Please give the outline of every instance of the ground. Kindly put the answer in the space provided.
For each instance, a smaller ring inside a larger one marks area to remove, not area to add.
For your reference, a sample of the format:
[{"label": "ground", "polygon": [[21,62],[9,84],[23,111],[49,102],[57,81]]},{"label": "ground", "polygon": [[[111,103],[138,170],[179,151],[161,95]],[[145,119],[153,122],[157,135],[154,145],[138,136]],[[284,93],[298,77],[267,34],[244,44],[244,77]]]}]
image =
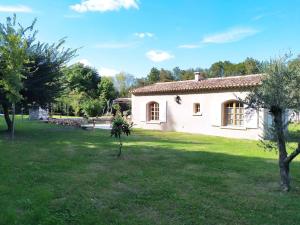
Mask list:
[{"label": "ground", "polygon": [[[123,159],[116,158],[118,144],[106,130],[88,131],[72,128],[67,128],[35,122],[18,120],[15,142],[10,141],[2,131],[0,137],[0,224],[6,225],[15,224],[35,225],[54,224],[93,224],[101,225],[118,224],[122,225],[149,224],[219,224],[299,224],[300,218],[298,211],[300,204],[300,164],[298,160],[292,164],[292,191],[286,194],[279,191],[278,184],[278,169],[276,153],[263,151],[256,141],[230,139],[215,137],[169,132],[134,130],[132,136],[125,139]],[[293,126],[293,138],[299,137],[299,127]],[[0,130],[4,130],[4,122],[0,120]]]}]

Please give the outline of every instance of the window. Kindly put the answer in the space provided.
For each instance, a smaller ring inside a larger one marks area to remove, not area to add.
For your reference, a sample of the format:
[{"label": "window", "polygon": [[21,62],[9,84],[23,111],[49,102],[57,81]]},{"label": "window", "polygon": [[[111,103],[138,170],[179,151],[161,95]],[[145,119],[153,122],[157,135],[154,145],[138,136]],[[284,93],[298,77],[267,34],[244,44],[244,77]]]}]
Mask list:
[{"label": "window", "polygon": [[151,102],[150,104],[149,102],[148,109],[149,110],[148,113],[149,113],[148,116],[149,114],[148,120],[152,121],[156,121],[159,120],[159,104],[156,102]]},{"label": "window", "polygon": [[244,124],[244,104],[238,101],[232,101],[224,104],[224,125],[227,126],[243,126]]},{"label": "window", "polygon": [[194,103],[194,112],[192,113],[196,114],[200,114],[200,103]]}]

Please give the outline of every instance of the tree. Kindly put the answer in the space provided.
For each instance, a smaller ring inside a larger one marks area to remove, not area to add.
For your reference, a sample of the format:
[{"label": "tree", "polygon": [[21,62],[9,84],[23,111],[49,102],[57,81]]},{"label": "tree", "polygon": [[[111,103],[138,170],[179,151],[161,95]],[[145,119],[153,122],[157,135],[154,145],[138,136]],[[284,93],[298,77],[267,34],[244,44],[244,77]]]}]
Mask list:
[{"label": "tree", "polygon": [[174,80],[178,80],[176,81],[181,80],[181,72],[182,72],[180,68],[179,67],[175,67],[175,69],[174,67],[172,72],[173,74]]},{"label": "tree", "polygon": [[[37,31],[33,31],[36,20],[29,27],[24,28],[16,22],[16,16],[12,18],[7,18],[6,24],[1,24],[0,29],[0,103],[3,109],[7,126],[10,132],[13,128],[14,120],[10,119],[9,112],[10,108],[14,108],[15,103],[21,103],[22,105],[35,104],[42,106],[48,105],[52,102],[59,96],[63,86],[62,78],[63,74],[61,70],[71,58],[75,56],[76,50],[66,49],[63,46],[66,40],[62,39],[56,44],[35,43],[35,35]],[[14,96],[12,99],[12,93]]]},{"label": "tree", "polygon": [[119,143],[119,151],[117,156],[120,157],[122,153],[122,148],[123,144],[122,139],[122,134],[124,134],[127,136],[131,134],[131,129],[132,125],[130,124],[125,120],[124,120],[120,114],[121,113],[117,113],[117,114],[113,120],[112,123],[111,136],[113,136],[118,139]]},{"label": "tree", "polygon": [[194,78],[194,74],[195,70],[193,69],[190,69],[186,70],[182,70],[181,73],[181,79],[179,80],[193,80]]},{"label": "tree", "polygon": [[160,79],[160,72],[157,68],[153,67],[147,77],[147,80],[149,84],[152,84],[158,82]]},{"label": "tree", "polygon": [[134,82],[135,80],[133,75],[125,73],[126,72],[121,72],[115,76],[115,82],[117,91],[118,90],[120,98],[121,97],[128,97],[129,91],[129,90],[134,84]]},{"label": "tree", "polygon": [[159,81],[161,82],[165,82],[174,81],[174,78],[171,71],[163,69],[161,69],[159,73]]},{"label": "tree", "polygon": [[256,74],[260,72],[261,68],[261,63],[259,61],[252,58],[246,58],[246,60],[242,63],[244,64],[245,74]]},{"label": "tree", "polygon": [[63,69],[70,60],[75,56],[77,50],[68,49],[64,49],[63,46],[65,43],[65,39],[61,39],[58,43],[48,44],[38,42],[29,48],[28,52],[29,62],[24,66],[28,68],[24,73],[25,79],[23,80],[23,84],[24,88],[20,91],[23,97],[22,105],[33,105],[46,106],[54,102],[57,98],[61,96],[62,92],[66,86],[63,78],[64,76]]},{"label": "tree", "polygon": [[111,105],[112,100],[113,100],[117,97],[117,93],[114,86],[113,81],[113,79],[109,77],[102,77],[101,82],[99,85],[100,96],[100,100],[103,108],[103,111],[107,111],[109,108],[110,103]]},{"label": "tree", "polygon": [[87,116],[96,116],[101,114],[103,107],[101,107],[100,98],[100,92],[99,87],[101,80],[101,78],[98,73],[96,69],[84,65],[80,63],[76,63],[64,69],[65,78],[64,78],[66,85],[65,91],[63,97],[64,102],[70,104],[75,111],[75,115],[80,115],[84,114]]},{"label": "tree", "polygon": [[300,84],[300,67],[295,68],[288,65],[288,56],[284,56],[276,59],[272,59],[268,62],[264,64],[263,68],[264,76],[261,85],[253,89],[247,97],[245,102],[251,107],[256,109],[263,108],[268,109],[272,116],[274,125],[272,134],[275,141],[276,141],[279,154],[279,164],[281,183],[282,189],[286,191],[290,190],[290,164],[293,160],[300,152],[300,139],[298,143],[298,146],[289,156],[287,152],[285,130],[287,126],[284,119],[286,111],[289,109],[300,109],[300,94],[299,90]]},{"label": "tree", "polygon": [[[8,17],[5,24],[0,23],[0,64],[1,68],[0,83],[1,104],[4,112],[6,122],[8,127],[8,131],[10,131],[13,138],[14,134],[14,126],[15,104],[21,101],[22,97],[20,92],[23,88],[23,84],[24,74],[23,76],[24,64],[27,62],[28,58],[26,53],[28,48],[34,39],[35,33],[36,32],[32,32],[34,27],[35,21],[29,27],[25,28],[18,24],[17,25],[16,17],[14,14],[13,18]],[[12,119],[10,118],[9,113],[9,109],[12,105]]]},{"label": "tree", "polygon": [[80,93],[85,93],[90,97],[95,98],[99,96],[99,91],[98,86],[101,82],[101,78],[98,73],[96,69],[86,66],[81,63],[76,63],[65,69],[66,82],[70,90],[73,91]]}]

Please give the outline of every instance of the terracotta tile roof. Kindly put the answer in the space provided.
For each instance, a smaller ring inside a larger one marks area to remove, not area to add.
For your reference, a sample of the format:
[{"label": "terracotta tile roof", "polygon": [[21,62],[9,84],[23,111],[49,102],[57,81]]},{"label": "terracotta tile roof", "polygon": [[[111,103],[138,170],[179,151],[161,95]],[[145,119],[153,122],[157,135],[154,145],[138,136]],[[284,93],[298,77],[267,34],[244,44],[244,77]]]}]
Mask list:
[{"label": "terracotta tile roof", "polygon": [[132,90],[131,93],[135,95],[167,93],[189,92],[206,91],[226,89],[244,88],[248,88],[256,86],[260,84],[262,79],[262,74],[257,74],[253,75],[235,76],[230,77],[218,78],[212,78],[204,79],[199,81],[193,80],[179,81],[173,82],[155,83],[155,84],[138,88]]}]

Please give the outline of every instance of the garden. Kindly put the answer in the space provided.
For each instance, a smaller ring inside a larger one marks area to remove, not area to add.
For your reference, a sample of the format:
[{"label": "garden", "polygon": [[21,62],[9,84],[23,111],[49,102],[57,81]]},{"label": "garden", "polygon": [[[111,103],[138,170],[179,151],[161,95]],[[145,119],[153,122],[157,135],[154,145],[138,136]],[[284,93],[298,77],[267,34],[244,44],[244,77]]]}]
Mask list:
[{"label": "garden", "polygon": [[[0,117],[0,180],[0,224],[126,224],[130,225],[137,224],[297,224],[300,218],[297,212],[300,205],[298,198],[300,190],[299,159],[295,159],[291,166],[292,182],[292,190],[286,194],[280,191],[278,169],[278,154],[264,150],[256,141],[230,139],[217,137],[170,132],[149,131],[134,129],[131,136],[124,138],[122,157],[117,158],[119,142],[111,136],[109,130],[84,130],[76,128],[18,119],[16,125],[16,137],[13,142],[5,131],[5,121]],[[294,140],[299,134],[300,127],[292,124],[289,145],[295,145]]]}]

